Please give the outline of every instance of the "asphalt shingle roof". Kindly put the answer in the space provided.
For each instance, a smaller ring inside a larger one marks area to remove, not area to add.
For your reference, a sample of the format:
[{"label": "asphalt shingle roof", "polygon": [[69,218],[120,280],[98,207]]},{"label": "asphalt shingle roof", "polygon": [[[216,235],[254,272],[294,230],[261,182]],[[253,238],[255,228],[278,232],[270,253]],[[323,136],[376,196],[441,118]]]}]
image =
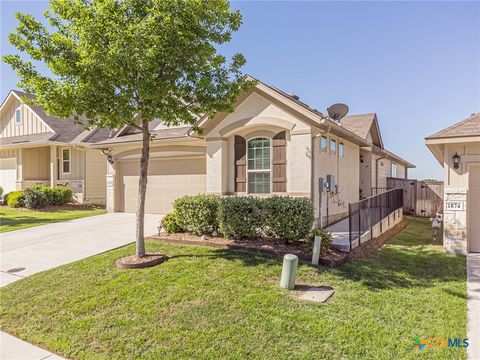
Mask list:
[{"label": "asphalt shingle roof", "polygon": [[[49,140],[63,142],[70,142],[83,132],[86,129],[82,125],[75,123],[73,119],[65,119],[57,117],[52,115],[48,115],[42,107],[36,106],[31,107],[35,113],[57,134]],[[26,97],[33,100],[36,98],[35,95],[26,93],[16,90],[12,90],[15,94],[21,97]],[[87,120],[85,118],[81,118],[83,119],[87,124]]]},{"label": "asphalt shingle roof", "polygon": [[[158,140],[167,139],[186,137],[188,136],[188,133],[191,127],[182,127],[178,128],[167,128],[150,132],[154,135],[154,141]],[[95,145],[110,144],[116,144],[133,142],[137,142],[142,140],[142,132],[137,132],[139,133],[129,134],[113,138],[111,138],[101,141],[95,143]]]},{"label": "asphalt shingle roof", "polygon": [[469,117],[457,123],[450,126],[431,135],[427,137],[427,139],[444,138],[471,136],[480,136],[480,113],[474,113]]},{"label": "asphalt shingle roof", "polygon": [[374,121],[375,121],[375,113],[369,113],[365,114],[353,115],[346,116],[340,120],[341,125],[350,131],[361,137],[361,138],[366,139]]}]

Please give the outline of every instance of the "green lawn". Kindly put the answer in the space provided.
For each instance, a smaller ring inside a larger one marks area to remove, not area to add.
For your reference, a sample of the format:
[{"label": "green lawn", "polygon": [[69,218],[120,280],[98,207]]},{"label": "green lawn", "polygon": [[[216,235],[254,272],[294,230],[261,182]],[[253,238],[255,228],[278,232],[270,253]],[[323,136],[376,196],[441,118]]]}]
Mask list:
[{"label": "green lawn", "polygon": [[432,244],[428,219],[409,218],[411,224],[372,260],[349,262],[338,268],[317,270],[309,265],[299,266],[297,281],[303,283],[334,286],[337,294],[326,304],[316,304],[297,300],[278,287],[281,265],[281,258],[215,248],[172,245],[148,242],[148,250],[165,252],[171,258],[165,263],[154,268],[135,270],[119,270],[114,267],[115,259],[133,252],[132,245],[26,278],[3,288],[0,304],[0,324],[2,330],[73,359],[211,359],[215,358],[248,359],[418,359],[466,359],[465,349],[412,349],[414,337],[466,337],[466,273],[464,256],[445,255],[441,246]]},{"label": "green lawn", "polygon": [[80,209],[66,209],[50,211],[35,211],[31,210],[10,208],[3,206],[0,209],[0,232],[4,232],[22,229],[40,225],[50,224],[56,222],[75,219],[90,216],[102,214],[106,212],[105,209],[94,207],[87,207]]}]

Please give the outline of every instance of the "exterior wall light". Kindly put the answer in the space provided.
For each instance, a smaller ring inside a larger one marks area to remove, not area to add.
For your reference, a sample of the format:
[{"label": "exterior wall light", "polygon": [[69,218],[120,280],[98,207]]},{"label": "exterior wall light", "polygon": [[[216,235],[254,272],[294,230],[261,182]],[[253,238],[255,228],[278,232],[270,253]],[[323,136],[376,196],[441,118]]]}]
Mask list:
[{"label": "exterior wall light", "polygon": [[113,158],[111,154],[110,153],[107,157],[108,162],[112,165],[113,165]]},{"label": "exterior wall light", "polygon": [[456,152],[452,159],[453,159],[453,165],[454,169],[458,169],[460,165],[461,159],[461,158],[458,154],[457,152]]}]

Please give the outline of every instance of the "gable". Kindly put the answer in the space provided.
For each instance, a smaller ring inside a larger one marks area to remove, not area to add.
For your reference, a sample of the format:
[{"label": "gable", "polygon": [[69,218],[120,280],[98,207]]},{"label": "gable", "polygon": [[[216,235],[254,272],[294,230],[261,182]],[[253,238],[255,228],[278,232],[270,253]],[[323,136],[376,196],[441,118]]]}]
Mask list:
[{"label": "gable", "polygon": [[370,141],[375,145],[381,148],[383,148],[383,142],[381,136],[379,127],[377,119],[376,120],[376,116],[375,119],[370,129],[369,134],[371,139]]},{"label": "gable", "polygon": [[[2,105],[0,112],[0,138],[6,138],[20,136],[40,134],[49,133],[53,133],[52,129],[28,106],[24,104],[12,93],[10,94]],[[22,123],[17,125],[15,122],[15,111],[17,108],[21,108]]]},{"label": "gable", "polygon": [[273,126],[283,128],[289,130],[309,130],[311,127],[288,112],[279,104],[269,99],[255,91],[252,91],[237,104],[233,113],[217,115],[220,119],[212,119],[215,125],[211,130],[207,131],[209,137],[222,137],[238,128],[255,127],[264,127]]}]

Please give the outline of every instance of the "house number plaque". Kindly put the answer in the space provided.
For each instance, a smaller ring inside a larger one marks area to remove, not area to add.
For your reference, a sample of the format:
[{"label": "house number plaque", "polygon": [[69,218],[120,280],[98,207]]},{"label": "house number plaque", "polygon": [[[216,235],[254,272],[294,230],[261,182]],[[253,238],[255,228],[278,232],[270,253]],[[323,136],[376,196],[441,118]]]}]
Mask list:
[{"label": "house number plaque", "polygon": [[458,211],[462,211],[463,209],[464,203],[460,201],[447,201],[446,204],[446,210]]}]

